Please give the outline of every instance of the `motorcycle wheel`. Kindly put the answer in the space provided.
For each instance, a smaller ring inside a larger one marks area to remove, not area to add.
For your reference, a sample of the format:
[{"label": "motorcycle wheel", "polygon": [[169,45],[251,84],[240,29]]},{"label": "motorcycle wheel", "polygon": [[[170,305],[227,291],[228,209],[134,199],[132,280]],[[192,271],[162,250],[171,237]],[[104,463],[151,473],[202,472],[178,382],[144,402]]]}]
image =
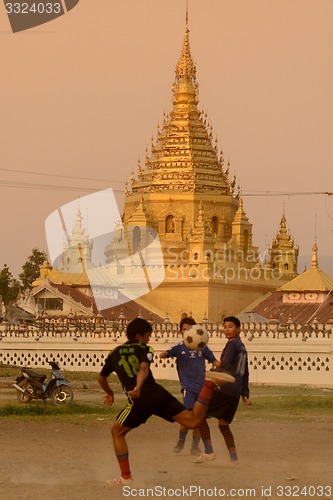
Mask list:
[{"label": "motorcycle wheel", "polygon": [[74,395],[72,389],[68,386],[62,385],[57,387],[52,391],[51,395],[51,399],[53,404],[59,406],[63,406],[67,405],[72,402]]},{"label": "motorcycle wheel", "polygon": [[[17,390],[17,398],[19,402],[24,403],[29,403],[32,399],[32,397],[27,394],[29,393],[22,393],[21,391]],[[29,388],[31,388],[30,384],[25,380],[24,380],[18,384],[22,389],[26,390]]]}]

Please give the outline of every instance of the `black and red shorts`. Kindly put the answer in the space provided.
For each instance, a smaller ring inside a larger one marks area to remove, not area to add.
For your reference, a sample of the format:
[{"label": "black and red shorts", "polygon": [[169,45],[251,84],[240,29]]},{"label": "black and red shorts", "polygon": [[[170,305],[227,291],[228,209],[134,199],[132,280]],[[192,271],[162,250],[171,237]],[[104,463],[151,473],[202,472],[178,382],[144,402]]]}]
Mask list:
[{"label": "black and red shorts", "polygon": [[206,415],[208,417],[212,417],[225,420],[229,425],[232,421],[236,412],[239,402],[240,397],[233,397],[229,395],[223,393],[214,389],[212,397],[209,403]]},{"label": "black and red shorts", "polygon": [[184,405],[180,402],[163,387],[155,383],[145,387],[139,398],[128,403],[126,407],[118,414],[116,421],[123,426],[130,428],[135,428],[146,422],[150,416],[155,415],[160,417],[170,422],[174,422],[173,417],[185,410]]}]

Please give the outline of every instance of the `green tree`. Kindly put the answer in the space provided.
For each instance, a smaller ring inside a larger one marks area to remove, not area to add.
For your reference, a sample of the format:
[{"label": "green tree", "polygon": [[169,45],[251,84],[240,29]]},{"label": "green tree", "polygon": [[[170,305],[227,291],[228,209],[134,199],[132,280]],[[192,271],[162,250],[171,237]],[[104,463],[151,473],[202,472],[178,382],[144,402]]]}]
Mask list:
[{"label": "green tree", "polygon": [[20,290],[20,285],[19,281],[15,279],[10,271],[6,263],[3,268],[0,272],[0,294],[4,303],[6,304],[15,300],[17,297]]},{"label": "green tree", "polygon": [[43,251],[41,251],[37,248],[33,248],[32,253],[28,258],[27,262],[22,266],[23,272],[19,276],[22,283],[22,289],[32,289],[32,283],[39,277],[40,273],[40,267],[43,263],[47,257],[46,253]]}]

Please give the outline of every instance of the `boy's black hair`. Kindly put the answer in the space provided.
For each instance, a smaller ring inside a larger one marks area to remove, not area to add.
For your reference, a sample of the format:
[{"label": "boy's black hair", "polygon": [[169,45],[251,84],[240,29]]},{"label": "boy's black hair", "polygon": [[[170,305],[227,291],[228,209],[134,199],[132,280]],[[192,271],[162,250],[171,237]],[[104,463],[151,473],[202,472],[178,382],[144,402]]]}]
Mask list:
[{"label": "boy's black hair", "polygon": [[241,324],[239,319],[237,317],[233,316],[229,316],[229,317],[224,318],[223,323],[226,322],[230,322],[234,323],[235,326],[239,328],[240,328]]},{"label": "boy's black hair", "polygon": [[195,325],[196,323],[194,319],[190,317],[187,317],[183,318],[180,322],[180,330],[181,330],[183,325],[186,324],[191,325]]},{"label": "boy's black hair", "polygon": [[146,333],[150,333],[152,332],[152,328],[151,324],[147,321],[141,318],[136,318],[130,322],[127,327],[126,333],[128,340],[134,340],[137,334],[141,334],[142,335]]}]

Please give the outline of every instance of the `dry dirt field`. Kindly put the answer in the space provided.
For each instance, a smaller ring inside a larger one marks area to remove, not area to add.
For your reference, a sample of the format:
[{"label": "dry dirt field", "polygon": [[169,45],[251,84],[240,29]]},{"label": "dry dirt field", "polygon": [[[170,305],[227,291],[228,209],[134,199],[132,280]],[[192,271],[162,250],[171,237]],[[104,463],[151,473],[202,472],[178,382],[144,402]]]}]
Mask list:
[{"label": "dry dirt field", "polygon": [[[234,422],[233,427],[240,460],[239,466],[235,468],[230,467],[222,438],[217,430],[215,421],[211,421],[212,437],[217,456],[217,460],[204,464],[194,464],[189,453],[189,441],[185,450],[178,456],[171,451],[177,436],[177,424],[170,424],[154,417],[145,425],[129,434],[130,456],[135,480],[131,490],[106,485],[104,481],[119,475],[110,437],[111,418],[95,418],[73,417],[73,422],[12,418],[3,418],[0,427],[1,458],[0,477],[0,499],[5,500],[36,500],[50,498],[54,500],[99,500],[129,498],[318,498],[333,498],[333,491],[313,487],[332,486],[333,442],[333,423]],[[195,492],[191,487],[203,488]],[[301,490],[305,486],[313,488]]]}]

